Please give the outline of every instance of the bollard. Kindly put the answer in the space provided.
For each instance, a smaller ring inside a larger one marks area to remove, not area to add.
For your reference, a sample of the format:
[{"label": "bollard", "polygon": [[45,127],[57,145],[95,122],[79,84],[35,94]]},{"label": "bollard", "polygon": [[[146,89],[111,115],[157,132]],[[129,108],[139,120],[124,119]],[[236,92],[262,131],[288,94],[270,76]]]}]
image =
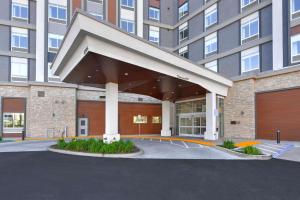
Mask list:
[{"label": "bollard", "polygon": [[280,130],[277,130],[276,135],[277,140],[277,144],[280,144]]},{"label": "bollard", "polygon": [[22,133],[22,141],[26,140],[25,139],[25,130],[23,128]]}]

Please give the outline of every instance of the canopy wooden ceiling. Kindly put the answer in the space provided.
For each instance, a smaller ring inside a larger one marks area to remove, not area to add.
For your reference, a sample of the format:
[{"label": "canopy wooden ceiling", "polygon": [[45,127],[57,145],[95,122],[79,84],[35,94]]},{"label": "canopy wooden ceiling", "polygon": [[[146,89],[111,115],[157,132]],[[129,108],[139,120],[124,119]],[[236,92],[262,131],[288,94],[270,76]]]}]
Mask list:
[{"label": "canopy wooden ceiling", "polygon": [[207,91],[202,87],[184,80],[166,75],[137,66],[117,60],[94,53],[89,52],[81,61],[77,66],[67,77],[64,81],[71,83],[76,83],[104,88],[106,83],[111,82],[119,84],[119,91],[147,95],[162,100],[167,100],[174,101],[191,97],[200,96],[204,95]]}]

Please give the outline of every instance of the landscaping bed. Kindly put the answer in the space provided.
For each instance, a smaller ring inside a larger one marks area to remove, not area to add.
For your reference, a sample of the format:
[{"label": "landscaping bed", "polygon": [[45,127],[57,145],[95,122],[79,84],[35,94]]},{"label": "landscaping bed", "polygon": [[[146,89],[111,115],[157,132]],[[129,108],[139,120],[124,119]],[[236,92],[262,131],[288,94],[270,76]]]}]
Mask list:
[{"label": "landscaping bed", "polygon": [[128,140],[129,141],[120,140],[120,141],[109,144],[104,143],[103,140],[95,139],[87,139],[89,140],[81,139],[74,139],[68,142],[63,139],[57,140],[57,144],[50,147],[49,150],[54,152],[68,154],[85,156],[104,157],[128,157],[142,154],[141,150],[135,146],[133,142]]},{"label": "landscaping bed", "polygon": [[216,148],[218,149],[229,153],[243,158],[256,159],[267,160],[272,158],[272,156],[263,154],[259,149],[253,146],[248,146],[240,148],[236,147],[234,142],[226,139],[222,145],[217,145]]}]

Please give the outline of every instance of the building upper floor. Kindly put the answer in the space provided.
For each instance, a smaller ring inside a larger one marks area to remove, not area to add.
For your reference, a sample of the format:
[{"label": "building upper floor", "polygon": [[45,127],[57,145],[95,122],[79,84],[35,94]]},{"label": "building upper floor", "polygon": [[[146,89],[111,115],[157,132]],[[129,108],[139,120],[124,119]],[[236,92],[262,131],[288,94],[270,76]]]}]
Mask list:
[{"label": "building upper floor", "polygon": [[[82,9],[89,13],[99,20],[104,20],[116,25],[128,32],[139,36],[221,74],[229,78],[246,74],[279,69],[300,63],[300,0],[162,0],[43,0],[3,0],[0,9],[0,57],[1,71],[0,79],[4,81],[27,80],[57,81],[58,77],[53,76],[49,68],[59,48],[71,19],[76,9]],[[44,52],[43,56],[38,55],[40,51]],[[43,2],[43,6],[38,5]],[[20,79],[15,77],[25,77]]]}]

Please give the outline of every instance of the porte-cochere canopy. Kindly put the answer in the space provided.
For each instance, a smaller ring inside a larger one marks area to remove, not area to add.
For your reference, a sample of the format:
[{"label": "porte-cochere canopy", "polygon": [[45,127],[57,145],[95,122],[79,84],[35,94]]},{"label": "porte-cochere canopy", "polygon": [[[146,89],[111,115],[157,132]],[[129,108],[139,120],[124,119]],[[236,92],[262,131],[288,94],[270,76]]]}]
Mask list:
[{"label": "porte-cochere canopy", "polygon": [[52,68],[53,73],[59,76],[63,82],[81,84],[104,88],[107,82],[118,83],[118,91],[148,95],[163,100],[175,101],[179,99],[202,95],[211,92],[223,96],[227,96],[228,87],[233,86],[231,81],[201,66],[194,64],[188,60],[176,55],[132,34],[127,33],[117,27],[102,21],[99,21],[92,16],[82,11],[77,11],[73,18],[61,47],[53,63]]}]

